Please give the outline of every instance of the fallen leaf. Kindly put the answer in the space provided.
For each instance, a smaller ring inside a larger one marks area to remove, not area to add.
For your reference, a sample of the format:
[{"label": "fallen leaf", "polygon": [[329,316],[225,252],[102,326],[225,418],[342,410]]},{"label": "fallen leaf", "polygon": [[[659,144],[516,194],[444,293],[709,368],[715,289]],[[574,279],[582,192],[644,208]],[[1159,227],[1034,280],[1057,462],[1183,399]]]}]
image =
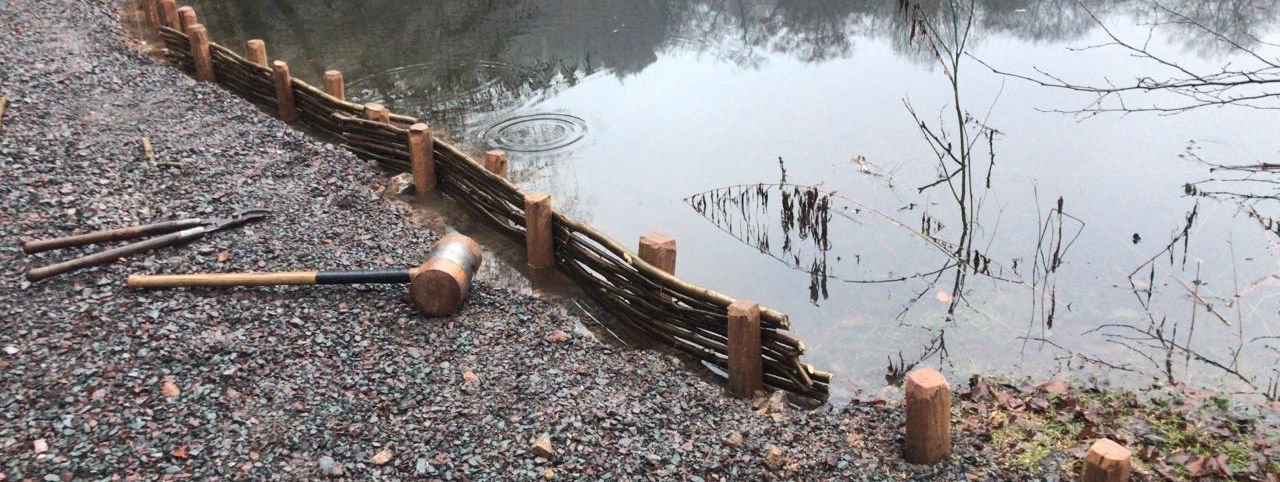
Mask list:
[{"label": "fallen leaf", "polygon": [[1068,388],[1066,384],[1060,380],[1052,380],[1041,385],[1037,388],[1043,392],[1061,397],[1067,394]]},{"label": "fallen leaf", "polygon": [[478,380],[478,376],[473,372],[468,370],[463,372],[463,378],[465,382],[473,382]]},{"label": "fallen leaf", "polygon": [[938,291],[935,296],[937,300],[941,303],[946,304],[950,304],[953,300],[953,296],[945,291]]},{"label": "fallen leaf", "polygon": [[171,380],[165,380],[162,384],[161,389],[161,393],[164,397],[168,398],[172,398],[178,396],[181,392],[180,388]]},{"label": "fallen leaf", "polygon": [[559,343],[570,339],[570,335],[565,332],[561,330],[556,330],[551,333],[547,335],[546,340],[550,343]]},{"label": "fallen leaf", "polygon": [[231,257],[231,253],[228,251],[221,251],[217,256],[217,262],[224,262],[228,261]]},{"label": "fallen leaf", "polygon": [[188,458],[188,446],[185,445],[173,451],[170,454],[174,457],[180,459],[184,459],[184,460]]}]

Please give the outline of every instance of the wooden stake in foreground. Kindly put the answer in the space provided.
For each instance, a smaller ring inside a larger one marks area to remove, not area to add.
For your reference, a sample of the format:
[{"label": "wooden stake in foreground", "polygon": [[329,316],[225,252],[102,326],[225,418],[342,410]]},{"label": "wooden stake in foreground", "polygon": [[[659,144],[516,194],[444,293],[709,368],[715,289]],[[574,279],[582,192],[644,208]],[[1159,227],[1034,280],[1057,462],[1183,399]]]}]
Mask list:
[{"label": "wooden stake in foreground", "polygon": [[345,88],[343,76],[341,72],[336,70],[327,70],[324,75],[324,89],[326,93],[340,100],[346,100],[345,95]]},{"label": "wooden stake in foreground", "polygon": [[508,178],[508,156],[506,152],[501,150],[493,150],[485,152],[484,167],[490,172],[504,178]]},{"label": "wooden stake in foreground", "polygon": [[552,228],[551,216],[552,210],[550,196],[542,193],[525,194],[526,240],[528,263],[532,268],[539,269],[554,267]]},{"label": "wooden stake in foreground", "polygon": [[293,271],[289,272],[164,275],[130,275],[126,285],[133,288],[219,287],[293,285],[388,284],[410,284],[410,295],[422,312],[433,317],[446,316],[455,312],[469,292],[471,281],[483,261],[480,246],[469,238],[456,232],[442,237],[432,251],[427,261],[416,267],[409,269],[358,271]]},{"label": "wooden stake in foreground", "polygon": [[387,108],[377,103],[368,103],[364,105],[364,115],[366,119],[386,124],[390,124],[389,112]]},{"label": "wooden stake in foreground", "polygon": [[945,458],[951,450],[950,427],[951,390],[948,383],[943,375],[934,368],[922,368],[911,372],[907,376],[905,391],[905,410],[906,422],[905,459],[909,462],[919,464],[933,464]]},{"label": "wooden stake in foreground", "polygon": [[1131,451],[1108,438],[1100,438],[1093,443],[1086,456],[1085,463],[1081,480],[1085,482],[1128,482],[1131,471]]},{"label": "wooden stake in foreground", "polygon": [[4,97],[0,97],[0,128],[4,127],[3,126],[3,117],[5,112],[7,108],[8,100]]},{"label": "wooden stake in foreground", "polygon": [[207,29],[201,24],[195,24],[188,27],[186,32],[188,36],[191,53],[195,67],[197,80],[209,82],[215,81],[215,75],[211,58]]},{"label": "wooden stake in foreground", "polygon": [[415,123],[409,127],[408,142],[410,152],[412,173],[414,182],[415,192],[420,199],[427,197],[430,192],[436,189],[437,180],[433,155],[433,143],[432,132],[426,123]]},{"label": "wooden stake in foreground", "polygon": [[730,392],[738,397],[751,398],[757,390],[763,390],[763,364],[760,327],[760,306],[751,300],[739,299],[732,302],[728,307],[728,344],[727,348],[728,380]]},{"label": "wooden stake in foreground", "polygon": [[656,231],[640,236],[638,253],[641,259],[667,273],[674,275],[677,249],[676,240],[669,235]]},{"label": "wooden stake in foreground", "polygon": [[283,61],[277,60],[272,65],[276,91],[276,98],[279,109],[279,114],[282,119],[286,121],[295,121],[298,117],[298,113],[294,100],[294,95],[291,77],[287,63]]},{"label": "wooden stake in foreground", "polygon": [[268,66],[267,56],[265,42],[260,39],[251,39],[246,42],[246,58],[253,63],[266,67]]}]

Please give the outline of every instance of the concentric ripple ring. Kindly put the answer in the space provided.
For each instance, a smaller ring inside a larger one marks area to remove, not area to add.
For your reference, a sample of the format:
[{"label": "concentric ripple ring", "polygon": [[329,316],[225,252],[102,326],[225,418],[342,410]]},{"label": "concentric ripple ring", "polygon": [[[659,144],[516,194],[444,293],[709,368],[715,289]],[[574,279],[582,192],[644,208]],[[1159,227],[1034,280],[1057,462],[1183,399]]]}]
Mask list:
[{"label": "concentric ripple ring", "polygon": [[487,144],[493,147],[510,151],[525,152],[545,152],[566,147],[582,139],[586,133],[586,124],[583,119],[572,115],[553,113],[540,113],[514,117],[499,122],[486,129],[483,136]]}]

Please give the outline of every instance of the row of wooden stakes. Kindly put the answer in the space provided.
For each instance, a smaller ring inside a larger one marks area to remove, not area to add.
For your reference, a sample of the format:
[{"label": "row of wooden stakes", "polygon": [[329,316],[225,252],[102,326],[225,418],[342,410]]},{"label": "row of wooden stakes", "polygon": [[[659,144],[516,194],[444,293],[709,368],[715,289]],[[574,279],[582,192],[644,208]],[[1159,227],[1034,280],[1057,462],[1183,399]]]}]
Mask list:
[{"label": "row of wooden stakes", "polygon": [[[760,305],[753,301],[739,298],[728,307],[728,382],[730,393],[747,399],[763,388],[763,362],[761,346]],[[176,0],[142,0],[143,13],[154,25],[172,28],[187,35],[197,80],[211,82],[216,81],[206,26],[198,23],[194,8],[189,6],[177,7]],[[544,193],[526,193],[524,197],[525,233],[528,264],[535,269],[553,268],[555,264],[553,246],[551,197]],[[431,128],[425,123],[415,123],[408,127],[408,142],[416,196],[427,198],[435,191],[438,183],[432,151],[433,141]],[[665,233],[653,232],[640,237],[638,252],[640,259],[674,276],[676,254],[676,240]],[[287,63],[281,59],[269,63],[273,75],[279,117],[286,121],[298,120],[299,114],[294,98],[293,82]],[[484,163],[485,169],[503,178],[508,176],[508,155],[500,149],[486,152]],[[340,100],[346,100],[342,72],[328,69],[324,76],[324,92]],[[259,65],[268,66],[265,41],[251,38],[245,45],[245,58]],[[372,121],[391,124],[390,113],[386,107],[375,103],[364,104],[364,117]]]},{"label": "row of wooden stakes", "polygon": [[[913,371],[906,376],[904,399],[906,424],[904,450],[904,458],[911,463],[933,464],[942,460],[949,454],[951,447],[951,389],[944,376],[934,368],[921,368]],[[1081,478],[1085,482],[1123,482],[1129,480],[1131,469],[1131,451],[1108,438],[1099,438],[1091,446],[1085,458]]]}]

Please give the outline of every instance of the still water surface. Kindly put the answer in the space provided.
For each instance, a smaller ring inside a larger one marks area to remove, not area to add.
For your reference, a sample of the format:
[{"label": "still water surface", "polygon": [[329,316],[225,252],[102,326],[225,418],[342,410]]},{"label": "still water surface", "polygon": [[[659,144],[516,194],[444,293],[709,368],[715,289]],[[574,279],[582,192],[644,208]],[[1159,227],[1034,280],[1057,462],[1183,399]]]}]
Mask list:
[{"label": "still water surface", "polygon": [[[1193,25],[1163,23],[1171,17],[1144,2],[1070,1],[979,1],[959,69],[940,63],[915,17],[896,1],[596,1],[200,0],[193,2],[215,40],[230,46],[263,37],[271,58],[287,59],[296,75],[316,85],[327,68],[344,71],[352,101],[376,101],[429,120],[437,131],[474,152],[496,147],[511,151],[511,178],[526,190],[552,192],[555,205],[625,241],[657,229],[679,239],[679,277],[787,312],[809,348],[808,362],[837,372],[837,397],[876,391],[916,364],[938,365],[958,379],[975,372],[1099,379],[1131,386],[1170,379],[1272,397],[1280,374],[1280,237],[1271,219],[1280,218],[1276,187],[1280,173],[1211,169],[1208,163],[1231,165],[1277,162],[1280,111],[1236,106],[1201,108],[1182,113],[1083,116],[1048,111],[1087,108],[1093,96],[999,75],[990,68],[1033,76],[1037,70],[1084,84],[1121,83],[1170,71],[1115,47],[1081,49],[1107,42],[1106,30],[1198,70],[1251,61]],[[1186,1],[1165,3],[1275,59],[1280,41],[1276,2]],[[967,181],[936,183],[955,166],[934,149],[968,145]],[[925,3],[923,17],[947,20],[946,9]]]}]

